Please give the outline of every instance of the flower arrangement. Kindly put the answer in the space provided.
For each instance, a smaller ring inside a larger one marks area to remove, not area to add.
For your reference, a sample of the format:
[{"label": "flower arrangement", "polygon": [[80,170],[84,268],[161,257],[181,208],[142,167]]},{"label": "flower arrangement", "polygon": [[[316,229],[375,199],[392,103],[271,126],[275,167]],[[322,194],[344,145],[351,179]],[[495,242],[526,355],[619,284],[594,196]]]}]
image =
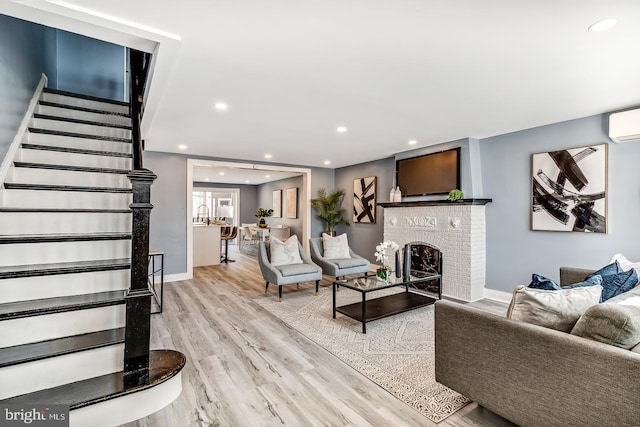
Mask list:
[{"label": "flower arrangement", "polygon": [[383,280],[387,281],[389,268],[388,266],[390,254],[391,255],[399,250],[399,245],[392,241],[385,241],[376,246],[376,250],[375,254],[376,260],[383,265],[376,270],[376,276]]},{"label": "flower arrangement", "polygon": [[273,209],[269,209],[259,208],[256,212],[255,217],[260,218],[258,226],[262,228],[266,228],[267,226],[266,222],[264,218],[267,217],[271,217],[273,214]]}]

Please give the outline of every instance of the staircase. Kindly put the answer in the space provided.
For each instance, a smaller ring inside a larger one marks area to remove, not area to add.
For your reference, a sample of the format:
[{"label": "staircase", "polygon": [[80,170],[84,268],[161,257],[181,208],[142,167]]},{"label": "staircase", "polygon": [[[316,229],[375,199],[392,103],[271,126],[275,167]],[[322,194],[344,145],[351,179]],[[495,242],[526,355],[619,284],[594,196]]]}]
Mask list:
[{"label": "staircase", "polygon": [[[125,299],[130,294],[132,243],[132,186],[127,176],[132,169],[131,119],[129,115],[129,104],[52,90],[44,89],[23,141],[5,180],[0,209],[0,402],[23,405],[52,404],[68,405],[71,410],[71,425],[115,425],[141,417],[164,406],[179,394],[180,370],[185,362],[183,354],[168,350],[150,351],[148,373],[130,376],[125,370],[125,344],[127,317],[133,314]],[[127,400],[133,393],[153,391],[153,402],[142,402],[138,395],[128,407]]]}]

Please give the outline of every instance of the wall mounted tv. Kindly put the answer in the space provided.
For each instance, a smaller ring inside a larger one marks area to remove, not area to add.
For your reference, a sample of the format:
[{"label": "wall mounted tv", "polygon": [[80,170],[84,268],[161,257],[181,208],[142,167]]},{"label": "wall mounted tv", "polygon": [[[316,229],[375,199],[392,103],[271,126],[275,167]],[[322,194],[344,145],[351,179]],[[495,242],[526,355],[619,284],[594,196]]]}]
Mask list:
[{"label": "wall mounted tv", "polygon": [[457,148],[448,150],[396,161],[396,185],[400,187],[403,196],[419,196],[447,194],[453,189],[460,189],[460,148]]}]

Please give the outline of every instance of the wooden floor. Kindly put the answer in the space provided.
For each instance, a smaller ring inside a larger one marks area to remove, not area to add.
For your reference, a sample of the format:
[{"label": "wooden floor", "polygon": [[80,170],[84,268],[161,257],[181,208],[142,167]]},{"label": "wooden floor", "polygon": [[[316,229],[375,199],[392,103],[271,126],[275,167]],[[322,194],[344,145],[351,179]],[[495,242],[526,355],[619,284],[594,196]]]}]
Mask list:
[{"label": "wooden floor", "polygon": [[[164,313],[152,316],[152,348],[177,349],[187,355],[187,364],[183,372],[183,391],[179,398],[166,408],[148,417],[126,425],[127,427],[158,426],[166,427],[207,426],[506,426],[512,425],[489,411],[472,403],[439,424],[433,423],[316,344],[289,327],[256,304],[251,300],[264,292],[264,282],[258,268],[255,251],[240,251],[230,246],[230,257],[238,262],[212,267],[195,268],[193,280],[165,284]],[[295,286],[284,286],[283,305],[290,292],[307,292],[312,298],[314,285],[308,282],[296,290]],[[330,282],[326,277],[321,284],[320,292],[330,292]],[[499,304],[487,304],[492,311],[505,309]],[[277,286],[268,292],[277,298]]]}]

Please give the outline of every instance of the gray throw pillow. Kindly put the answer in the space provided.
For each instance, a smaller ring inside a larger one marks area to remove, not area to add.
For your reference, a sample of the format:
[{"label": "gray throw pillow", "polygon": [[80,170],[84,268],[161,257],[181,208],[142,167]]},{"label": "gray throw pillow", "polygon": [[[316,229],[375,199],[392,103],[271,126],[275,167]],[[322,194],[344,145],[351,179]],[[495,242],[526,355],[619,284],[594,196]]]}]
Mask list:
[{"label": "gray throw pillow", "polygon": [[616,303],[606,302],[591,307],[583,314],[572,329],[571,334],[596,341],[626,349],[631,349],[640,343],[640,306],[630,305],[622,303]]},{"label": "gray throw pillow", "polygon": [[590,307],[598,303],[603,289],[601,285],[595,285],[570,289],[552,290],[544,290],[528,288],[524,286],[519,286],[514,290],[513,295],[507,314],[508,318],[566,332],[571,331],[575,324],[583,313]]}]

